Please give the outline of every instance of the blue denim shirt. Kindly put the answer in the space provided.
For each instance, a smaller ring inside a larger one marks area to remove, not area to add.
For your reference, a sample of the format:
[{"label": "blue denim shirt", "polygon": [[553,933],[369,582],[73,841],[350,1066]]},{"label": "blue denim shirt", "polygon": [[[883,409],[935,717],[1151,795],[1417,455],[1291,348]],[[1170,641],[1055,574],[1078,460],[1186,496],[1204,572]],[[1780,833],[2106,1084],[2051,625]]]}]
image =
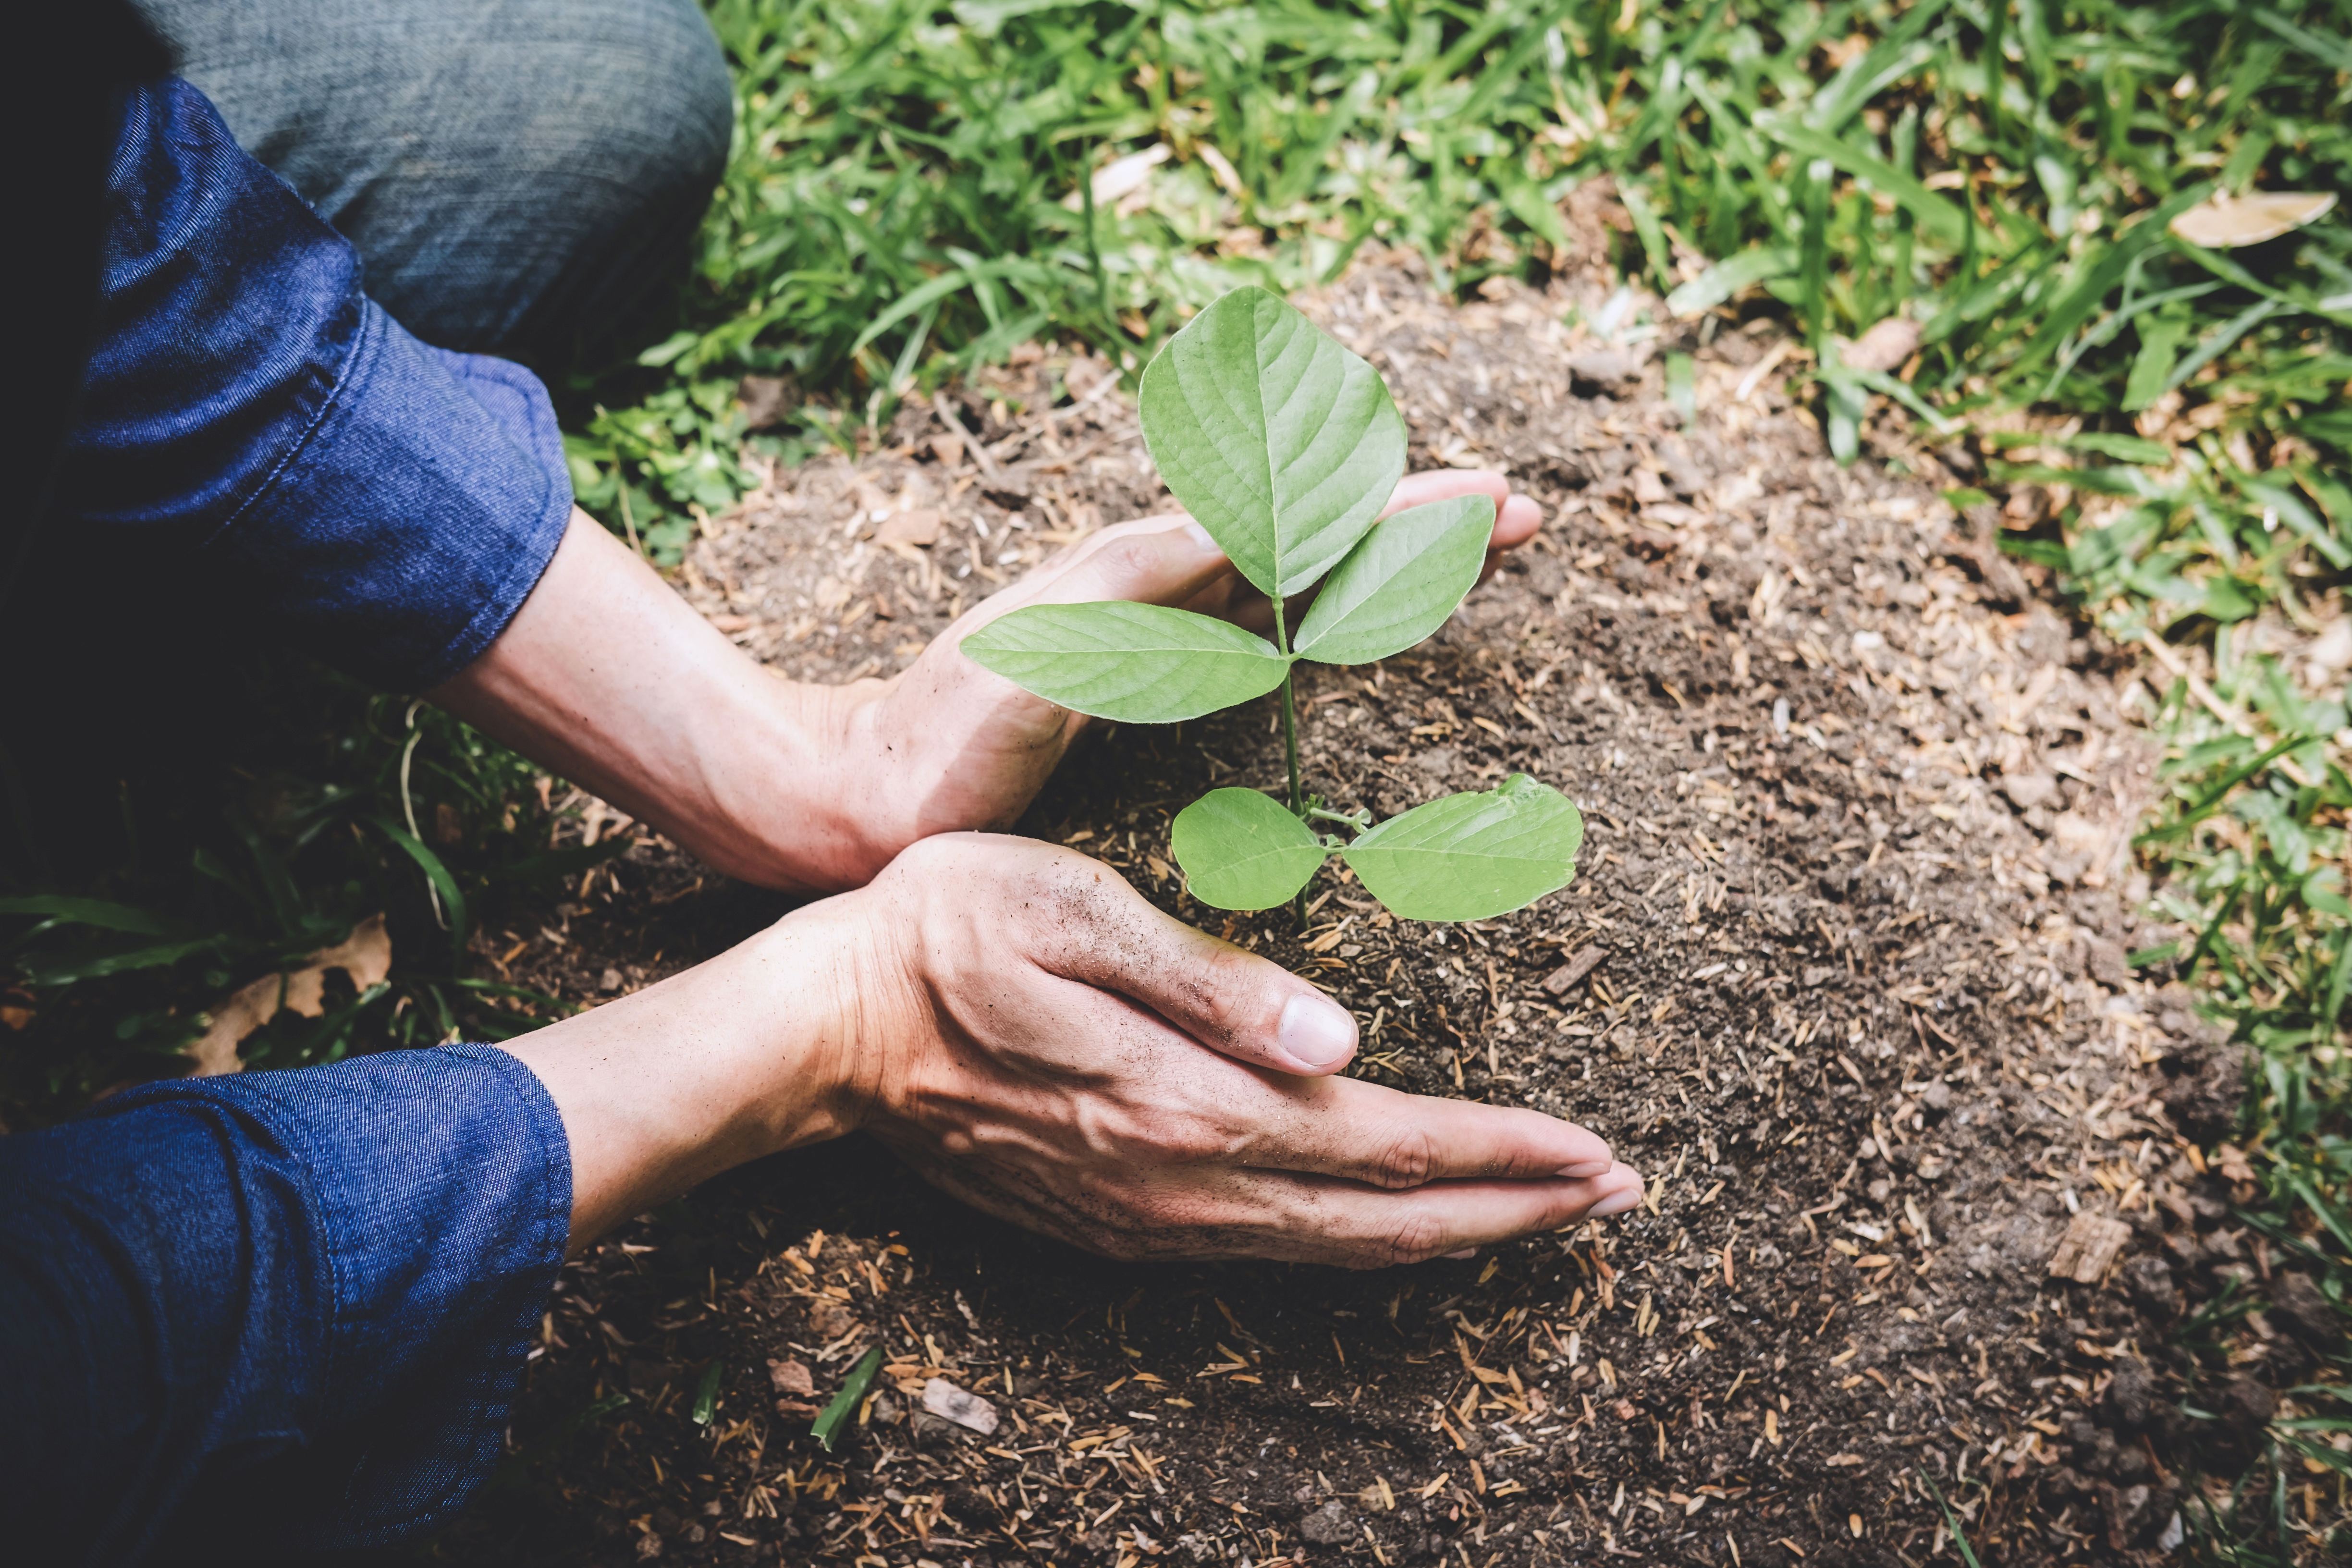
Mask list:
[{"label": "blue denim shirt", "polygon": [[412,337],[363,293],[359,256],[283,182],[239,148],[208,102],[187,83],[173,79],[128,94],[110,180],[99,332],[57,488],[65,526],[119,540],[125,556],[182,571],[205,592],[283,628],[302,647],[376,685],[415,691],[450,678],[490,644],[528,595],[560,542],[572,502],[554,413],[537,378],[508,362],[436,350]]},{"label": "blue denim shirt", "polygon": [[[535,1323],[567,1246],[572,1178],[563,1127],[543,1088],[514,1058],[484,1047],[384,1055],[329,1068],[154,1085],[115,1097],[73,1124],[0,1140],[0,1557],[28,1563],[208,1561],[384,1544],[448,1514],[494,1462]],[[353,249],[236,143],[199,92],[173,79],[127,94],[110,174],[100,329],[61,472],[62,521],[183,576],[211,603],[268,620],[316,654],[382,685],[417,689],[456,674],[504,628],[553,554],[572,502],[552,410],[537,380],[516,366],[424,346],[366,298]]]},{"label": "blue denim shirt", "polygon": [[530,1343],[567,1244],[572,1194],[568,1146],[557,1110],[533,1074],[504,1051],[472,1046],[390,1052],[330,1067],[154,1084],[113,1097],[76,1122],[0,1138],[0,1506],[8,1561],[34,1564],[304,1560],[321,1551],[385,1544],[448,1515],[495,1463]]}]

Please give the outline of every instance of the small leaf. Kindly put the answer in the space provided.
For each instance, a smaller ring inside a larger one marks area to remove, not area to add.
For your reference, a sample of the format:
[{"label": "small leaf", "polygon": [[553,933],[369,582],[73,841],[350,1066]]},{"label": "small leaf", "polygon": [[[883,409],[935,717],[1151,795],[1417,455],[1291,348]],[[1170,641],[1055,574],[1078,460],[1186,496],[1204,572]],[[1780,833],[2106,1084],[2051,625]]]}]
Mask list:
[{"label": "small leaf", "polygon": [[715,1417],[722,1367],[720,1361],[715,1356],[706,1366],[699,1379],[689,1416],[696,1426],[707,1427],[711,1425]]},{"label": "small leaf", "polygon": [[1030,606],[1007,615],[963,639],[961,649],[974,661],[1042,698],[1089,715],[1126,722],[1171,722],[1203,715],[1251,700],[1279,685],[1289,665],[1270,642],[1224,622],[1179,609],[1122,602]]},{"label": "small leaf", "polygon": [[1513,774],[1496,791],[1454,795],[1415,808],[1372,828],[1346,849],[1345,858],[1369,889],[1400,917],[1426,921],[1461,921],[1487,918],[1521,908],[1570,881],[1582,835],[1581,816],[1566,796],[1525,774]]},{"label": "small leaf", "polygon": [[1174,336],[1143,375],[1139,394],[1142,427],[1151,457],[1172,493],[1208,531],[1246,579],[1268,595],[1298,593],[1328,572],[1371,526],[1402,475],[1407,440],[1403,424],[1376,370],[1318,329],[1304,314],[1265,289],[1247,286],[1223,295]]},{"label": "small leaf", "polygon": [[1327,856],[1314,833],[1286,807],[1257,791],[1226,786],[1211,792],[1179,813],[1171,826],[1171,848],[1186,874],[1191,896],[1214,908],[1251,911],[1280,905],[1297,894]]},{"label": "small leaf", "polygon": [[1299,626],[1294,644],[1299,657],[1347,666],[1372,662],[1415,646],[1440,627],[1477,581],[1496,518],[1491,497],[1477,495],[1450,499],[1405,510],[1382,521],[1352,550],[1325,584]]},{"label": "small leaf", "polygon": [[37,895],[29,897],[0,899],[0,916],[44,916],[43,931],[60,924],[79,925],[114,931],[150,936],[169,936],[178,929],[173,923],[148,910],[117,903],[58,895]]},{"label": "small leaf", "polygon": [[853,1414],[871,1384],[883,1358],[881,1347],[875,1347],[866,1351],[854,1366],[839,1391],[813,1423],[810,1431],[827,1453],[834,1452],[837,1433]]}]

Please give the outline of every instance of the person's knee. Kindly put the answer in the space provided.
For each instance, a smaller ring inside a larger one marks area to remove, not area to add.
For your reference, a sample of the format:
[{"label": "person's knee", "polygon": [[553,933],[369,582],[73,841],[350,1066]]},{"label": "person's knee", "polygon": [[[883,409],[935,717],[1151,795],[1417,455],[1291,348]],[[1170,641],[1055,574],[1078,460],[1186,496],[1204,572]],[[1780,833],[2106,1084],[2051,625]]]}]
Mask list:
[{"label": "person's knee", "polygon": [[243,146],[284,176],[362,251],[372,293],[411,330],[440,346],[543,353],[607,328],[680,267],[728,154],[733,104],[726,61],[697,0],[139,0],[180,52],[184,74],[213,99]]},{"label": "person's knee", "polygon": [[696,0],[610,0],[593,9],[598,18],[579,60],[576,89],[562,94],[580,143],[571,151],[587,166],[666,206],[681,200],[699,208],[723,171],[732,128],[732,89],[723,53]]}]

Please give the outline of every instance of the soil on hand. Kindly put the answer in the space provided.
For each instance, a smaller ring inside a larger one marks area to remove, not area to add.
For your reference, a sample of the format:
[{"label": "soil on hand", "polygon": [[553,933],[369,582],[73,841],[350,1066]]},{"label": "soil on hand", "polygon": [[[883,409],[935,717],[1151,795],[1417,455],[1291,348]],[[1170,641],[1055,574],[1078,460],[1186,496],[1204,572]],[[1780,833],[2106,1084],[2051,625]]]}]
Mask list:
[{"label": "soil on hand", "polygon": [[[1213,784],[1276,787],[1282,761],[1273,700],[1199,722],[1101,733],[1066,766],[1023,828],[1100,858],[1166,908],[1315,979],[1362,1020],[1358,1075],[1419,1092],[1542,1108],[1591,1125],[1651,1181],[1643,1210],[1458,1260],[1362,1274],[1273,1265],[1121,1265],[1081,1256],[960,1209],[859,1140],[764,1163],[632,1225],[563,1274],[515,1424],[509,1472],[433,1552],[448,1561],[801,1563],[898,1568],[1323,1563],[1860,1564],[1955,1556],[1938,1493],[1984,1562],[2155,1559],[2175,1542],[2187,1446],[2226,1466],[2299,1377],[2326,1305],[2227,1219],[2228,1170],[2206,1173],[2173,1122],[2225,1117],[2237,1084],[2186,1003],[2125,959],[2175,934],[2144,926],[2126,836],[2152,781],[2130,675],[2043,605],[1939,500],[1935,460],[1883,431],[1867,459],[1842,472],[1780,384],[1762,333],[1607,342],[1562,320],[1605,310],[1589,279],[1451,307],[1403,266],[1380,263],[1307,305],[1387,375],[1412,425],[1415,466],[1496,466],[1544,505],[1549,524],[1428,646],[1374,668],[1301,670],[1309,787],[1381,816],[1524,771],[1579,801],[1588,833],[1575,884],[1516,916],[1450,928],[1394,921],[1331,868],[1310,889],[1310,924],[1197,907],[1169,861],[1169,818]],[[955,403],[908,413],[884,453],[783,473],[691,551],[680,578],[689,600],[782,676],[831,681],[891,673],[975,597],[1101,524],[1166,508],[1126,402],[1097,363],[1047,356],[987,373]],[[584,998],[630,988],[710,952],[784,906],[726,886],[649,839],[504,953],[511,974]],[[2261,1274],[2281,1305],[2225,1380],[2205,1379],[2188,1417],[2175,1321],[2231,1279]],[[867,1347],[886,1363],[832,1454],[807,1429]],[[1665,397],[1662,350],[1696,356],[1688,414]]]}]

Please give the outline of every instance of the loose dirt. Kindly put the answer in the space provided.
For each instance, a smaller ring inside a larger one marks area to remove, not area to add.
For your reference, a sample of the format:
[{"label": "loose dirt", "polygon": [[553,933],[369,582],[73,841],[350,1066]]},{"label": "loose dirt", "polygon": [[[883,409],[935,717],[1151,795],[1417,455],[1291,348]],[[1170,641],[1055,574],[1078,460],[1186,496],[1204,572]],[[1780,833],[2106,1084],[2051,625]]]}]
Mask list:
[{"label": "loose dirt", "polygon": [[[1363,1275],[1273,1265],[1124,1266],[1080,1256],[958,1208],[860,1141],[763,1163],[632,1225],[563,1275],[518,1415],[509,1471],[432,1554],[450,1562],[783,1563],[892,1568],[1323,1563],[1863,1564],[1953,1557],[1938,1492],[1984,1562],[2155,1559],[2175,1541],[2187,1445],[2223,1469],[2311,1359],[2284,1305],[2189,1417],[2174,1330],[2229,1278],[2261,1274],[2282,1304],[2302,1289],[2227,1219],[2230,1180],[2186,1143],[2223,1132],[2237,1083],[2186,1003],[2126,958],[2176,933],[2147,926],[2127,836],[2153,778],[2131,671],[2044,605],[1939,497],[1937,462],[1885,431],[1843,472],[1774,374],[1778,341],[1756,331],[1652,333],[1580,278],[1454,308],[1406,267],[1379,263],[1308,305],[1401,394],[1421,465],[1498,466],[1544,505],[1549,525],[1426,647],[1375,668],[1308,673],[1303,724],[1310,788],[1381,814],[1525,771],[1576,798],[1589,830],[1576,883],[1514,917],[1450,928],[1396,921],[1344,881],[1316,884],[1309,927],[1193,906],[1168,858],[1170,816],[1213,784],[1276,786],[1281,758],[1270,700],[1194,724],[1104,731],[1066,766],[1023,829],[1099,858],[1162,905],[1314,978],[1361,1018],[1360,1075],[1422,1092],[1538,1107],[1591,1125],[1652,1180],[1643,1211],[1454,1261]],[[954,403],[908,413],[883,453],[783,473],[696,544],[678,577],[689,600],[783,677],[833,680],[890,673],[974,598],[1096,526],[1165,508],[1127,403],[1098,363],[1054,354],[987,374]],[[590,1001],[695,962],[786,906],[714,879],[650,838],[523,936],[485,937],[515,977]],[[869,1345],[888,1362],[838,1453],[819,1450],[807,1422]],[[986,1436],[924,1409],[934,1378],[987,1400],[998,1422]],[[1685,414],[1666,393],[1665,350],[1695,356]]]}]

